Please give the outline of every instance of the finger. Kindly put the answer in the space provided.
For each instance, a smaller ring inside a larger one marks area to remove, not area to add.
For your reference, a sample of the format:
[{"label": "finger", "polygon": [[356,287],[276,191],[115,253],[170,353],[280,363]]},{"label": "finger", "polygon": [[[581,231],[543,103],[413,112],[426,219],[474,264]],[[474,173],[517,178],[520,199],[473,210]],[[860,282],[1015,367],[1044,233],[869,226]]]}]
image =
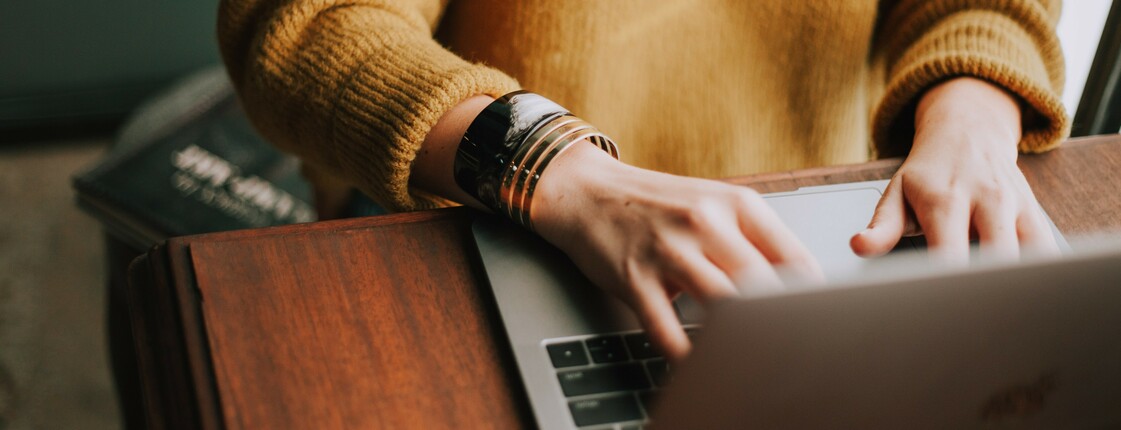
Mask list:
[{"label": "finger", "polygon": [[[740,231],[749,242],[748,248],[757,252],[740,251],[745,259],[758,255],[766,266],[776,265],[792,271],[798,272],[810,278],[819,280],[824,278],[822,271],[816,260],[800,240],[782,221],[770,206],[760,198],[749,198],[743,200],[738,218]],[[750,273],[755,272],[754,266],[760,266],[760,261],[745,260],[746,268],[731,273],[735,274],[746,269]],[[775,270],[771,270],[758,272],[773,274]]]},{"label": "finger", "polygon": [[646,290],[639,290],[635,299],[635,307],[641,323],[654,345],[673,361],[679,361],[687,356],[691,348],[688,338],[678,319],[672,303],[661,287],[657,287]]},{"label": "finger", "polygon": [[781,280],[771,262],[761,254],[743,234],[737,226],[730,226],[722,230],[723,234],[708,235],[703,245],[705,250],[705,257],[728,278],[730,283],[737,294],[760,294],[781,289]]},{"label": "finger", "polygon": [[1025,254],[1045,256],[1059,255],[1060,251],[1050,224],[1046,219],[1041,207],[1035,202],[1030,202],[1020,214],[1016,222],[1016,231]]},{"label": "finger", "polygon": [[740,255],[752,257],[744,259],[748,262],[737,265],[733,270],[724,270],[731,278],[739,294],[757,295],[785,290],[787,285],[799,285],[803,286],[819,283],[825,281],[823,273],[816,262],[812,262],[812,267],[808,269],[804,267],[796,268],[779,265],[772,265],[754,248],[747,247]]},{"label": "finger", "polygon": [[969,254],[969,226],[970,206],[965,199],[951,199],[933,203],[929,206],[921,210],[916,207],[916,216],[925,234],[930,255],[936,260],[950,265],[963,265],[968,264]]},{"label": "finger", "polygon": [[701,302],[707,302],[737,295],[737,291],[730,277],[710,260],[698,251],[683,254],[673,259],[666,269],[666,279]]},{"label": "finger", "polygon": [[740,257],[744,262],[736,270],[727,272],[740,295],[747,296],[756,296],[769,294],[783,290],[783,283],[774,266],[761,254],[759,250],[749,245],[742,248],[739,252]]},{"label": "finger", "polygon": [[893,249],[905,233],[907,210],[903,192],[903,177],[899,175],[890,181],[876,207],[872,218],[866,229],[854,235],[850,241],[850,246],[856,254],[866,257],[879,256],[887,253]]},{"label": "finger", "polygon": [[1019,242],[1017,232],[1017,212],[1015,206],[999,201],[979,202],[974,210],[972,223],[980,241],[980,254],[983,259],[1000,261],[1015,260],[1019,258]]},{"label": "finger", "polygon": [[745,235],[738,224],[729,219],[724,223],[712,225],[714,229],[713,234],[702,236],[704,252],[705,257],[728,276],[732,277],[745,271],[754,266],[771,264]]},{"label": "finger", "polygon": [[769,264],[760,256],[761,261],[757,264],[749,266],[733,275],[733,279],[740,294],[746,297],[756,297],[769,295],[780,292],[785,290],[782,279],[778,274],[774,267]]}]

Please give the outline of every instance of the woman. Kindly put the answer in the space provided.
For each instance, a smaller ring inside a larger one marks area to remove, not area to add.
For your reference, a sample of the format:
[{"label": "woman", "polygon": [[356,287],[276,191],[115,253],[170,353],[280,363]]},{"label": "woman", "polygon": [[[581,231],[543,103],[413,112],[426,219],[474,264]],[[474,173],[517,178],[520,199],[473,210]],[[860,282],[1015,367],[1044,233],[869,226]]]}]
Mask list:
[{"label": "woman", "polygon": [[[225,63],[257,128],[275,143],[302,156],[322,191],[332,184],[351,184],[392,210],[416,210],[455,202],[502,211],[507,208],[472,180],[456,180],[455,170],[499,183],[498,174],[478,168],[462,155],[481,112],[494,108],[517,121],[506,95],[524,87],[554,101],[618,142],[621,162],[591,143],[571,145],[542,169],[527,213],[506,212],[566,252],[593,281],[624,299],[637,312],[654,341],[672,357],[682,357],[690,348],[669,300],[680,291],[707,300],[736,294],[735,284],[760,285],[774,280],[776,264],[816,277],[817,264],[754,191],[705,179],[906,155],[867,229],[853,237],[852,248],[862,255],[884,254],[904,235],[923,231],[934,253],[952,261],[967,258],[970,233],[977,235],[984,251],[1011,258],[1023,247],[1055,248],[1034,197],[1016,163],[1017,152],[1041,152],[1057,146],[1069,129],[1058,95],[1063,79],[1061,51],[1053,30],[1061,8],[1058,0],[817,1],[574,1],[227,0],[222,3],[219,31]],[[525,150],[525,139],[510,144]]]}]

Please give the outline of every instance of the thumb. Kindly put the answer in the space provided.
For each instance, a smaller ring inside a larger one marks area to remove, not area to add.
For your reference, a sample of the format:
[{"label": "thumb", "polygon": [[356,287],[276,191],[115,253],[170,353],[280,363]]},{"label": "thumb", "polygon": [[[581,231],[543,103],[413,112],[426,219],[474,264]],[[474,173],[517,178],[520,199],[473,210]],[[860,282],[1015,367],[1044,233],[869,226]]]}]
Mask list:
[{"label": "thumb", "polygon": [[879,256],[887,253],[897,244],[904,234],[907,221],[906,206],[900,176],[892,179],[878,203],[873,216],[866,229],[854,235],[850,241],[850,246],[856,254],[865,257]]}]

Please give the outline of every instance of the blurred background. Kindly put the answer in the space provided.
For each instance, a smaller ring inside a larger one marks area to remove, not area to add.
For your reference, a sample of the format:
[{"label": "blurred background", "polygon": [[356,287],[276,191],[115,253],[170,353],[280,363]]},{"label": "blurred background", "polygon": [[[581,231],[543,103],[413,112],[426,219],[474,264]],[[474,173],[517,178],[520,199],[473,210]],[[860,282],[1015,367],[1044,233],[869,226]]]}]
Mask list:
[{"label": "blurred background", "polygon": [[[92,2],[40,0],[0,2],[0,347],[0,429],[114,429],[122,427],[109,371],[106,341],[106,252],[99,222],[77,210],[70,177],[94,164],[114,144],[120,125],[139,103],[188,73],[219,62],[214,31],[217,0],[111,0]],[[1068,69],[1064,102],[1073,116],[1085,88],[1102,88],[1086,82],[1110,8],[1111,0],[1067,0],[1059,27]]]},{"label": "blurred background", "polygon": [[77,210],[70,177],[93,164],[108,151],[123,120],[141,101],[188,73],[219,62],[215,30],[217,0],[117,0],[95,1],[39,0],[31,1],[0,1],[0,221],[0,347],[0,429],[120,429],[121,420],[110,376],[106,336],[106,252],[99,222]]}]

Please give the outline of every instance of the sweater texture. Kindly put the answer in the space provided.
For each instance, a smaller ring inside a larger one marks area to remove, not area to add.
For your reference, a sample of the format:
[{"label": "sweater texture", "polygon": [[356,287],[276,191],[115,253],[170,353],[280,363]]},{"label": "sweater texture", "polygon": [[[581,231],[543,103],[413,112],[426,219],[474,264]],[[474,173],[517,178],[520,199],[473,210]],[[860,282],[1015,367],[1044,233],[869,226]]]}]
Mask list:
[{"label": "sweater texture", "polygon": [[447,203],[409,187],[410,168],[422,141],[441,115],[463,100],[480,93],[495,97],[523,88],[549,97],[618,141],[623,161],[637,166],[677,174],[712,178],[865,161],[871,157],[905,155],[914,135],[914,107],[926,89],[952,77],[973,75],[1017,94],[1024,113],[1021,152],[1041,152],[1056,146],[1069,132],[1069,121],[1058,96],[1064,81],[1062,55],[1054,29],[1061,9],[1059,0],[763,0],[458,0],[223,0],[218,31],[224,60],[249,117],[266,138],[303,158],[310,169],[357,187],[391,210],[415,210]]}]

